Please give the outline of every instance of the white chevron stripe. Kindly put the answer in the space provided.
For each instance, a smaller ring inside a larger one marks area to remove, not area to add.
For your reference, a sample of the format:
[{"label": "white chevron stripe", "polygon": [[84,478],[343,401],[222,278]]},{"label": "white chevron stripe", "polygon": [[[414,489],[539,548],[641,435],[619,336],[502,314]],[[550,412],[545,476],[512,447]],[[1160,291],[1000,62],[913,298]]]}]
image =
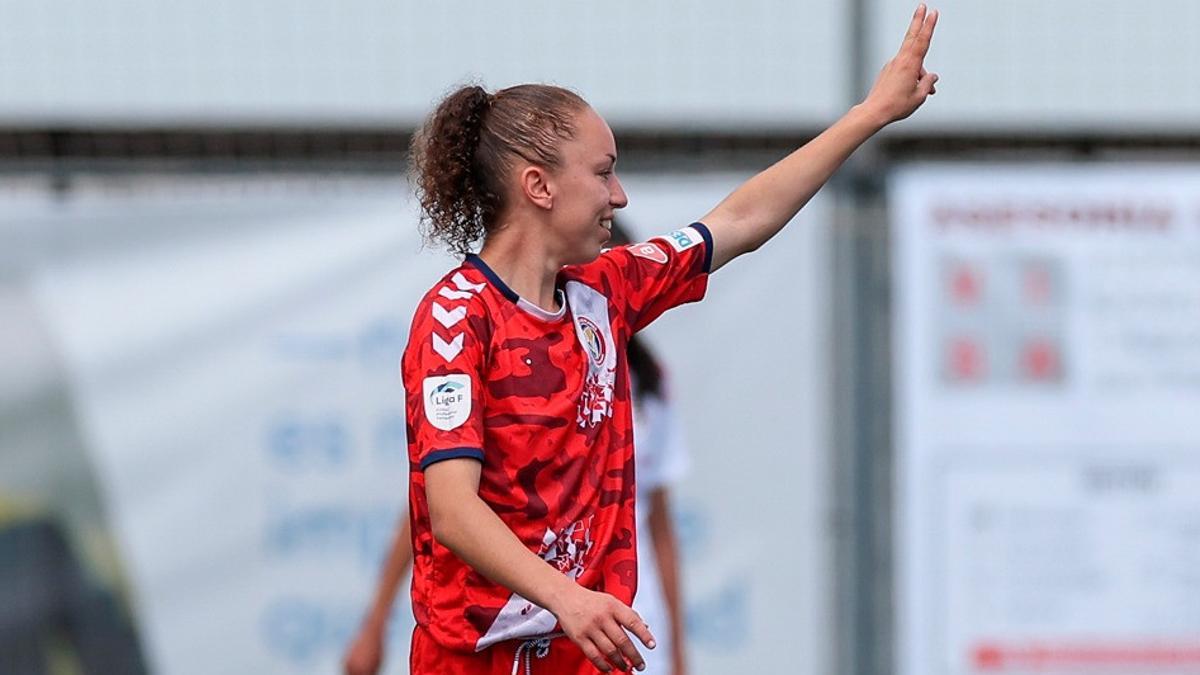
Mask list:
[{"label": "white chevron stripe", "polygon": [[449,343],[442,339],[437,333],[432,334],[432,345],[434,350],[448,362],[452,361],[463,350],[464,334],[459,334],[455,336]]},{"label": "white chevron stripe", "polygon": [[468,281],[462,273],[458,271],[451,280],[460,291],[472,291],[477,293],[483,290],[486,284],[474,284]]},{"label": "white chevron stripe", "polygon": [[439,290],[438,295],[449,300],[464,300],[469,299],[474,296],[470,292],[458,291],[453,290],[447,287],[443,287]]},{"label": "white chevron stripe", "polygon": [[463,306],[456,307],[452,310],[447,310],[438,303],[432,302],[432,314],[435,319],[446,328],[451,328],[466,317],[467,312],[467,308]]}]

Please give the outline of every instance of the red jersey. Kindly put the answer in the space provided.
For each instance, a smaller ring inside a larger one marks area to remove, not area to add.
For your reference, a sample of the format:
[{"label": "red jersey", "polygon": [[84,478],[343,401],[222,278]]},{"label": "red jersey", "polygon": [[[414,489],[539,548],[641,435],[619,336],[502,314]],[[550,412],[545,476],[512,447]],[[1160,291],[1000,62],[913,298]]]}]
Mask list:
[{"label": "red jersey", "polygon": [[636,589],[634,470],[629,378],[625,354],[628,338],[671,307],[703,298],[712,257],[712,239],[705,225],[698,223],[647,242],[609,250],[587,265],[564,267],[557,280],[560,311],[552,314],[519,297],[475,255],[434,285],[418,306],[402,362],[411,467],[410,502],[414,550],[412,601],[415,618],[442,647],[474,652],[504,640],[545,635],[559,630],[554,615],[482,576],[433,539],[422,471],[437,461],[466,457],[482,462],[479,495],[530,550],[585,587],[611,594],[629,605]]}]

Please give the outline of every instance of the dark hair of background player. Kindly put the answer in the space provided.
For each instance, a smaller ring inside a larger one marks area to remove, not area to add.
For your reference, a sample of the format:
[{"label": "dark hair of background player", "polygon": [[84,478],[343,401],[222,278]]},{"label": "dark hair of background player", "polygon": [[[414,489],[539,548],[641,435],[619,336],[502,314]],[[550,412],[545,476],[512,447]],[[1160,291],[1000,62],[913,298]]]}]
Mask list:
[{"label": "dark hair of background player", "polygon": [[[663,383],[662,370],[658,361],[641,338],[635,334],[630,338],[627,348],[627,357],[638,396],[646,396],[663,397]],[[610,245],[615,247],[627,245],[633,242],[630,234],[617,219],[613,219],[612,226]]]}]

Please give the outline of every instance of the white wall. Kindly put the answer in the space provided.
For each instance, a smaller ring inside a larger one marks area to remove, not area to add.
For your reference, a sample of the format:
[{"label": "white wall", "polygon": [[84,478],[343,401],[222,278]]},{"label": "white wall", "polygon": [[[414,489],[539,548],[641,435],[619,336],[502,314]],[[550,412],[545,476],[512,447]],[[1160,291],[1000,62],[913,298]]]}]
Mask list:
[{"label": "white wall", "polygon": [[832,2],[760,0],[689,2],[593,2],[451,0],[427,3],[386,0],[171,0],[43,0],[0,3],[0,124],[180,124],[413,125],[450,86],[475,76],[494,87],[528,81],[552,81],[577,89],[614,123],[653,127],[794,126],[825,120],[840,107],[843,80],[839,68],[846,34],[843,5]]},{"label": "white wall", "polygon": [[[1005,130],[1050,134],[1066,130],[1119,131],[1135,127],[1145,131],[1194,131],[1200,128],[1200,42],[1194,38],[1200,21],[1200,4],[1192,0],[1158,0],[1138,3],[1119,0],[1006,0],[997,3],[972,0],[929,0],[943,11],[928,66],[941,76],[937,94],[923,110],[897,129],[903,133]],[[871,64],[882,63],[896,51],[916,0],[876,0],[872,15]]]}]

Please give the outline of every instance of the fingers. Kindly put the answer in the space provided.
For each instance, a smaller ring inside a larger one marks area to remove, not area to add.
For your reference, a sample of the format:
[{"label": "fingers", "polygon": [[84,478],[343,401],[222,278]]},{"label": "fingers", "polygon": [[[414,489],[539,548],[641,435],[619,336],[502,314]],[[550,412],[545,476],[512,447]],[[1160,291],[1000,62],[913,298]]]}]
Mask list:
[{"label": "fingers", "polygon": [[639,671],[645,668],[644,660],[624,628],[615,621],[606,624],[605,631],[606,635],[617,650],[617,654],[610,653],[610,662],[615,657],[626,661]]},{"label": "fingers", "polygon": [[923,67],[921,67],[918,79],[918,93],[925,95],[931,95],[936,93],[935,85],[940,76],[930,73]]},{"label": "fingers", "polygon": [[900,55],[911,54],[918,59],[923,59],[928,52],[936,25],[940,14],[937,10],[928,11],[924,3],[918,5],[899,51]]},{"label": "fingers", "polygon": [[596,648],[602,660],[606,665],[619,671],[628,671],[628,666],[623,657],[621,650],[614,642],[602,627],[592,637],[592,641]]},{"label": "fingers", "polygon": [[925,74],[918,83],[918,91],[924,95],[932,95],[936,93],[935,85],[939,78],[938,74]]},{"label": "fingers", "polygon": [[627,672],[631,665],[639,671],[645,668],[644,660],[627,630],[635,635],[652,650],[655,646],[655,641],[646,624],[636,612],[612,596],[597,592],[583,591],[583,598],[588,601],[581,607],[581,611],[566,611],[559,617],[564,630],[596,668],[605,673],[611,672],[613,668]]},{"label": "fingers", "polygon": [[636,612],[629,608],[628,613],[623,613],[619,618],[620,625],[635,636],[647,647],[651,649],[655,648],[656,644],[655,640],[648,626]]},{"label": "fingers", "polygon": [[[630,666],[640,671],[645,669],[645,662],[622,622],[613,617],[601,623],[593,634],[589,636],[596,651],[596,658],[589,657],[598,668],[597,660],[620,671],[629,671]],[[648,635],[648,631],[644,628],[645,624],[634,614],[634,620],[625,619],[628,623],[643,626],[642,630]],[[653,644],[653,639],[649,638],[651,649]]]},{"label": "fingers", "polygon": [[912,48],[916,56],[923,60],[928,53],[939,16],[938,10],[932,10],[925,19],[912,44]]},{"label": "fingers", "polygon": [[604,673],[611,672],[612,668],[599,648],[591,640],[578,643],[580,648],[588,660],[599,670]]},{"label": "fingers", "polygon": [[922,3],[917,6],[901,46],[902,52],[910,46],[912,42],[916,39],[925,21],[927,9],[925,4]]}]

